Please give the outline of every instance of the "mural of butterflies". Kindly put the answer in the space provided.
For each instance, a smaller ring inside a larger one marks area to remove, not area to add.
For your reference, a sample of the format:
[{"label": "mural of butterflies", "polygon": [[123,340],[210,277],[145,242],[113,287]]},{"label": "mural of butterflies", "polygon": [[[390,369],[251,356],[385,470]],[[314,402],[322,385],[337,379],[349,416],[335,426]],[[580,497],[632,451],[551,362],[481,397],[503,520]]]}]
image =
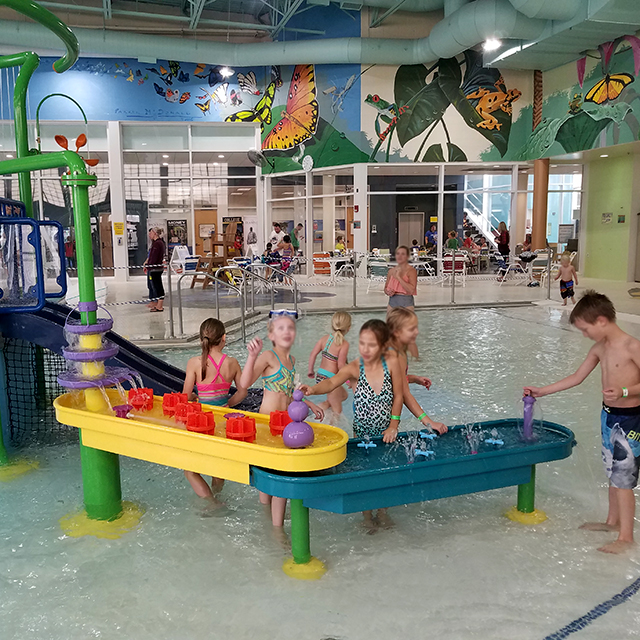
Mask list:
[{"label": "mural of butterflies", "polygon": [[256,96],[261,94],[261,92],[257,87],[257,82],[255,74],[253,71],[249,71],[246,75],[238,72],[237,78],[239,87],[242,92],[245,92]]},{"label": "mural of butterflies", "polygon": [[129,75],[126,79],[126,81],[131,82],[133,82],[134,78],[133,70],[131,69],[129,69]]},{"label": "mural of butterflies", "polygon": [[194,73],[195,76],[201,78],[207,78],[209,86],[212,87],[223,82],[225,78],[221,73],[221,69],[224,67],[218,65],[210,69],[209,73],[204,73],[204,69],[202,73]]},{"label": "mural of butterflies", "polygon": [[265,138],[262,144],[262,149],[286,150],[291,149],[310,139],[316,132],[318,121],[318,104],[316,98],[315,72],[313,65],[297,65],[294,70],[289,88],[285,110],[282,113],[282,118]]},{"label": "mural of butterflies", "polygon": [[206,68],[206,64],[201,63],[196,65],[196,67],[194,71],[194,75],[198,77],[203,77],[199,74],[202,74]]},{"label": "mural of butterflies", "polygon": [[227,91],[229,83],[224,83],[219,86],[212,92],[210,92],[205,89],[201,87],[201,91],[202,91],[211,98],[210,99],[222,105],[226,104],[229,97]]},{"label": "mural of butterflies", "polygon": [[189,92],[185,92],[180,96],[179,103],[182,104],[183,104],[190,99],[191,95]]},{"label": "mural of butterflies", "polygon": [[615,74],[608,74],[593,87],[589,90],[584,99],[585,102],[592,102],[598,104],[605,104],[610,100],[614,100],[619,96],[626,86],[633,82],[635,78],[631,75],[627,73],[617,73]]},{"label": "mural of butterflies", "polygon": [[264,128],[264,124],[270,124],[272,119],[271,109],[275,95],[276,89],[276,82],[271,82],[264,91],[264,94],[253,109],[249,109],[237,112],[229,116],[224,120],[227,122],[260,122],[262,131]]},{"label": "mural of butterflies", "polygon": [[180,70],[178,75],[177,78],[179,82],[184,83],[188,82],[189,80],[189,73],[186,73],[181,70]]},{"label": "mural of butterflies", "polygon": [[146,70],[151,72],[159,76],[162,81],[168,86],[171,86],[173,82],[173,75],[168,71],[160,64],[160,68],[159,72],[156,68],[146,68]]},{"label": "mural of butterflies", "polygon": [[212,99],[210,98],[203,103],[195,103],[196,107],[198,107],[202,112],[205,115],[210,112],[210,107]]},{"label": "mural of butterflies", "polygon": [[283,86],[283,83],[281,75],[281,69],[280,65],[271,65],[271,77],[272,81],[276,83],[276,88],[278,89]]},{"label": "mural of butterflies", "polygon": [[231,104],[231,105],[235,107],[240,105],[243,102],[239,93],[234,90],[231,90],[229,97]]}]

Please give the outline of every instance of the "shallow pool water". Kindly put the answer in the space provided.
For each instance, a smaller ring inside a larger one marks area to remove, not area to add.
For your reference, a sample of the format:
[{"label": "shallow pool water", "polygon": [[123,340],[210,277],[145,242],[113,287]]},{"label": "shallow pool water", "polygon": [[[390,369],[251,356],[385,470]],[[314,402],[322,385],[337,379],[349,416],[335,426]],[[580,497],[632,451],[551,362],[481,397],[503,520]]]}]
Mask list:
[{"label": "shallow pool water", "polygon": [[[123,495],[146,509],[139,528],[117,540],[65,537],[57,519],[82,506],[79,449],[71,444],[20,452],[41,461],[40,470],[0,486],[0,638],[61,640],[111,638],[163,640],[207,638],[301,640],[386,638],[455,640],[542,639],[621,591],[640,575],[640,552],[616,558],[594,551],[612,535],[577,530],[581,522],[606,516],[607,492],[599,454],[600,381],[598,371],[578,388],[538,401],[540,416],[574,430],[578,443],[569,459],[538,467],[537,504],[550,518],[541,525],[526,527],[506,520],[502,514],[515,503],[515,487],[390,509],[396,527],[369,536],[359,527],[359,514],[344,516],[315,511],[311,513],[312,553],[326,562],[329,572],[318,582],[304,583],[287,578],[280,568],[286,553],[270,533],[270,523],[251,488],[227,482],[222,496],[231,511],[219,517],[207,517],[180,471],[122,457]],[[415,395],[434,419],[461,424],[522,415],[521,390],[524,383],[542,384],[571,373],[586,355],[590,342],[568,326],[567,316],[555,308],[533,308],[501,310],[420,311],[420,360],[410,370],[432,377],[432,391],[414,387]],[[640,594],[584,627],[574,637],[594,640],[640,636]],[[295,351],[304,375],[310,345],[328,326],[330,316],[311,316],[301,319]],[[165,357],[177,363],[194,354],[170,352]],[[353,343],[360,325],[368,316],[354,316]],[[229,348],[243,360],[241,344]],[[402,428],[418,425],[406,416]]]}]

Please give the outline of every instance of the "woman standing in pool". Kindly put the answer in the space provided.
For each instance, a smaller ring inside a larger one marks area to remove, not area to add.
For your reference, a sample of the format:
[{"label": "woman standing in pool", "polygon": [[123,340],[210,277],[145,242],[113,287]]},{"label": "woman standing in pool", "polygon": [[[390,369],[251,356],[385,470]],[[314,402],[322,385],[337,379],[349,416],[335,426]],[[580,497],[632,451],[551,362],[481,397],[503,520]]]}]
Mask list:
[{"label": "woman standing in pool", "polygon": [[[385,443],[395,442],[397,436],[403,402],[403,374],[399,369],[397,357],[390,360],[384,357],[390,337],[387,325],[382,320],[369,320],[362,326],[359,336],[359,357],[340,369],[333,377],[327,378],[312,387],[303,384],[300,389],[307,395],[318,395],[330,393],[350,380],[354,391],[353,405],[354,415],[353,429],[356,438],[378,437],[382,436]],[[376,518],[371,510],[363,513],[365,527],[373,532],[378,526],[387,527],[393,524],[386,513],[386,509],[378,509]]]},{"label": "woman standing in pool", "polygon": [[[395,257],[397,265],[389,270],[387,276],[384,291],[389,297],[387,312],[390,312],[394,308],[402,307],[414,311],[415,301],[414,297],[417,293],[417,272],[415,268],[409,264],[410,251],[408,247],[402,245],[397,247],[395,253]],[[418,351],[417,346],[414,341],[408,348],[409,352],[414,358],[418,358]]]},{"label": "woman standing in pool", "polygon": [[[333,377],[347,363],[349,344],[344,337],[351,327],[351,316],[346,312],[339,311],[332,316],[331,323],[332,333],[321,337],[313,348],[309,358],[308,377],[320,382],[325,379]],[[341,386],[327,394],[327,400],[319,405],[324,410],[330,409],[338,416],[342,414],[342,402],[347,399],[348,395],[345,388]],[[316,358],[321,354],[320,368],[314,373]]]}]

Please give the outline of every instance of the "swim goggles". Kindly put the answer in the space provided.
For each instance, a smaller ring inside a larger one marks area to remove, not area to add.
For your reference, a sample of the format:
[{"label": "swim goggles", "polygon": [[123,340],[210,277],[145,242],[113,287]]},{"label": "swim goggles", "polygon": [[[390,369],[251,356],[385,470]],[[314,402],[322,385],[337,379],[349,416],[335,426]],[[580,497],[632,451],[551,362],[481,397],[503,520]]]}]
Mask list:
[{"label": "swim goggles", "polygon": [[299,316],[297,311],[285,309],[276,309],[269,311],[269,318],[288,317],[294,319],[298,319]]}]

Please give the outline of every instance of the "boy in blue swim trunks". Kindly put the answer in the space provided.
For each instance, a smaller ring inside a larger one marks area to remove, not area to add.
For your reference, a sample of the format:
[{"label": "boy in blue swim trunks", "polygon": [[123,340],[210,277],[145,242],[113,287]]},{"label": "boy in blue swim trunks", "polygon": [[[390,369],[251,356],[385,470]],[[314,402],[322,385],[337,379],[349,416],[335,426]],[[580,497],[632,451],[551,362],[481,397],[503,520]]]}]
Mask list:
[{"label": "boy in blue swim trunks", "polygon": [[622,553],[634,544],[633,534],[635,510],[635,497],[633,491],[638,482],[640,458],[640,342],[623,331],[617,326],[615,308],[607,297],[589,289],[577,303],[570,316],[570,322],[586,336],[595,342],[584,361],[575,373],[553,384],[540,388],[528,386],[524,388],[524,394],[539,397],[568,389],[581,384],[599,363],[602,371],[603,407],[601,416],[602,454],[605,470],[610,482],[609,491],[609,509],[606,523],[584,523],[581,528],[594,531],[614,531],[619,533],[616,540],[597,549],[607,553]]}]

